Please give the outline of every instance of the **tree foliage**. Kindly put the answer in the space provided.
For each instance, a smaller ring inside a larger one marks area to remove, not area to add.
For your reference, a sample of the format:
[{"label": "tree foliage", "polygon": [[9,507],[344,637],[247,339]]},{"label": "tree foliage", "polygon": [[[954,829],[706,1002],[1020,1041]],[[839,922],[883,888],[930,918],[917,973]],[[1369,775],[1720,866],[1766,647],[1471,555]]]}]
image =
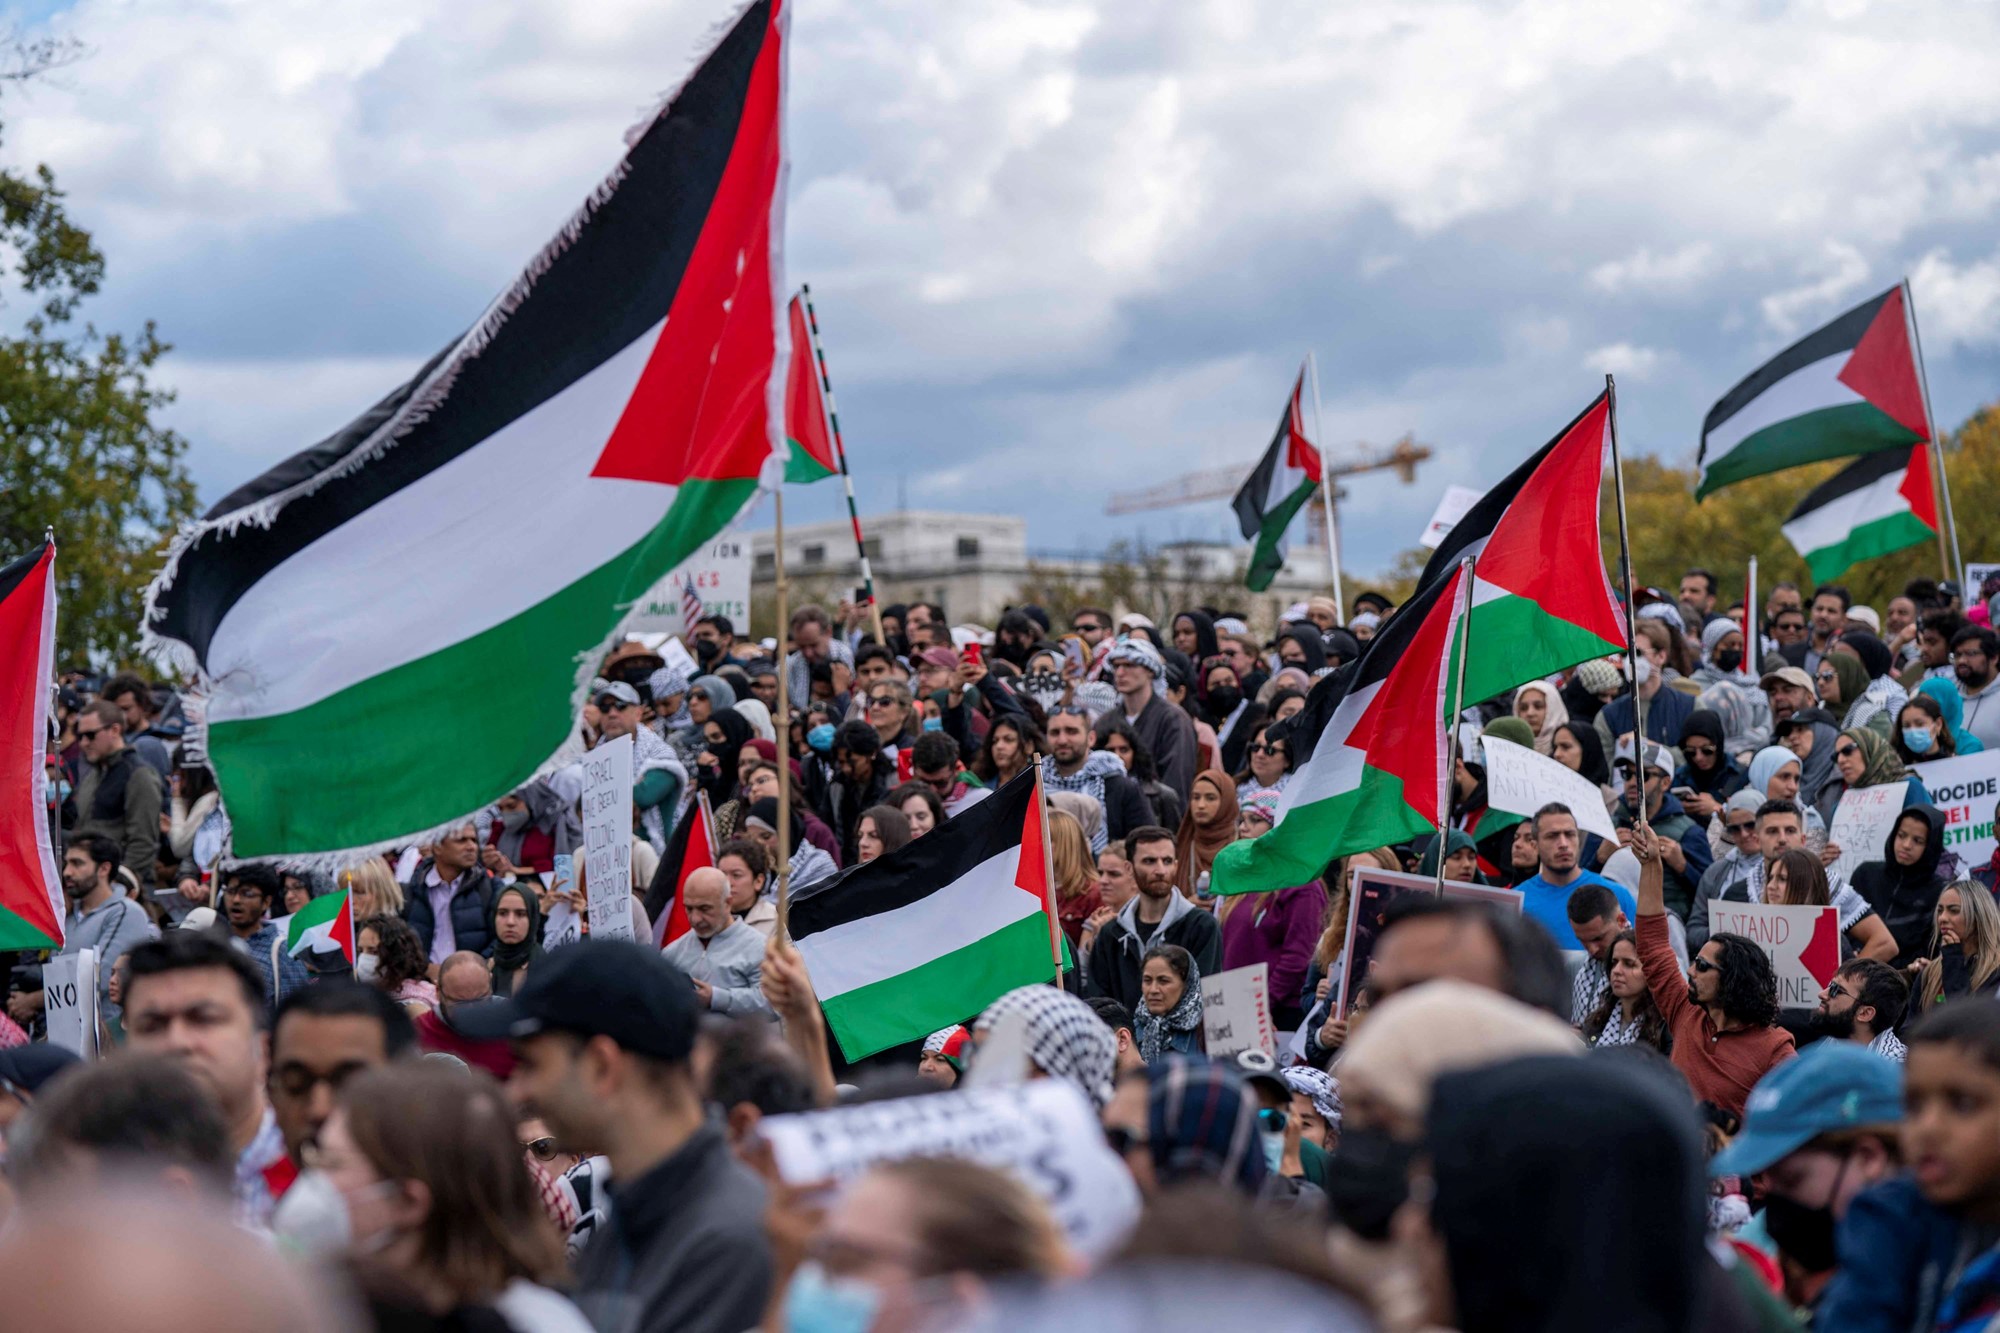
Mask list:
[{"label": "tree foliage", "polygon": [[32,305],[17,334],[0,337],[0,555],[10,559],[39,545],[50,528],[58,539],[58,652],[64,663],[104,665],[129,659],[136,651],[143,593],[174,527],[195,513],[195,489],[184,465],[187,442],[155,421],[173,395],[153,382],[157,362],[168,350],[149,321],[135,337],[104,332],[77,320],[79,306],[102,284],[106,264],[89,233],[71,221],[50,169],[40,165],[28,174],[0,170],[0,245],[10,257],[14,303]]}]

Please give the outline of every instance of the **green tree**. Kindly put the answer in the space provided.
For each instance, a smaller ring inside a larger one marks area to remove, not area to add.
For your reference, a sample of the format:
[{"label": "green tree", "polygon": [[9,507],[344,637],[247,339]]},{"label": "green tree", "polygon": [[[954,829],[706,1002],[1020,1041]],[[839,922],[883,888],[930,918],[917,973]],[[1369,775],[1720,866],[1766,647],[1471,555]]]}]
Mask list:
[{"label": "green tree", "polygon": [[16,336],[0,336],[0,556],[11,558],[38,546],[49,528],[57,535],[58,651],[63,663],[107,665],[132,658],[138,642],[143,594],[175,526],[195,513],[195,489],[184,466],[187,442],[155,420],[173,395],[154,384],[155,367],[168,348],[149,321],[135,337],[103,332],[76,319],[80,304],[101,289],[106,262],[88,232],[71,221],[50,168],[38,165],[30,174],[0,169],[0,242],[11,256],[15,302],[33,306]]}]

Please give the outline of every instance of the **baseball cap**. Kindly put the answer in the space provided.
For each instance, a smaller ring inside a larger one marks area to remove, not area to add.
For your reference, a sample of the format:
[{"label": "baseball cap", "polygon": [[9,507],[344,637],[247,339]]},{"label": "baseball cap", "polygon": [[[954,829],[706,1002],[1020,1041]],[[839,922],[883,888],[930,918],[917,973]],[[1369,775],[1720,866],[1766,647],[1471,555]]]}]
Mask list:
[{"label": "baseball cap", "polygon": [[[1649,769],[1671,774],[1674,767],[1669,758],[1665,747],[1655,741],[1647,740],[1645,751],[1645,766]],[[1630,763],[1634,761],[1634,746],[1629,738],[1619,742],[1616,749],[1615,762]]]},{"label": "baseball cap", "polygon": [[1902,1118],[1902,1066],[1855,1043],[1829,1040],[1815,1043],[1798,1056],[1777,1066],[1757,1084],[1748,1097],[1743,1131],[1710,1164],[1711,1176],[1754,1176],[1823,1134],[1854,1127],[1897,1124]]},{"label": "baseball cap", "polygon": [[641,701],[636,689],[633,685],[623,681],[616,681],[608,683],[595,694],[594,699],[600,703],[608,697],[628,706],[638,705]]},{"label": "baseball cap", "polygon": [[552,1030],[587,1036],[606,1035],[627,1051],[668,1062],[684,1062],[691,1054],[699,1017],[691,981],[652,948],[627,940],[586,940],[551,951],[531,968],[517,993],[458,1011],[454,1019],[460,1033],[475,1040],[521,1038]]},{"label": "baseball cap", "polygon": [[1796,666],[1787,666],[1763,675],[1759,683],[1761,689],[1768,690],[1779,684],[1791,685],[1813,691],[1815,687],[1813,679],[1801,668]]},{"label": "baseball cap", "polygon": [[38,1094],[44,1085],[63,1070],[81,1063],[80,1057],[65,1048],[44,1041],[0,1050],[0,1082],[29,1094]]},{"label": "baseball cap", "polygon": [[1253,1086],[1263,1085],[1275,1094],[1281,1103],[1289,1098],[1290,1089],[1280,1074],[1275,1057],[1260,1048],[1252,1048],[1240,1052],[1234,1057],[1233,1064],[1245,1083]]},{"label": "baseball cap", "polygon": [[1880,616],[1872,607],[1858,604],[1849,608],[1845,618],[1849,621],[1861,623],[1867,627],[1869,631],[1879,635],[1881,628]]}]

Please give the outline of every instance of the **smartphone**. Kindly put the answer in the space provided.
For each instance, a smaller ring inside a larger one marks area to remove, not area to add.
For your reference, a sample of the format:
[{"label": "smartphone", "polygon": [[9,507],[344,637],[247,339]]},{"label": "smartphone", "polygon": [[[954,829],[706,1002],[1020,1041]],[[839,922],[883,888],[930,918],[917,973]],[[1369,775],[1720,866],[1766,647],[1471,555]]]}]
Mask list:
[{"label": "smartphone", "polygon": [[963,661],[975,665],[983,665],[983,647],[979,641],[975,640],[968,643],[963,650]]},{"label": "smartphone", "polygon": [[1081,669],[1085,664],[1085,656],[1084,647],[1080,639],[1073,636],[1066,636],[1062,641],[1065,655],[1071,663]]},{"label": "smartphone", "polygon": [[1679,800],[1684,802],[1693,798],[1696,794],[1695,790],[1690,787],[1683,786],[1671,788],[1672,794]]}]

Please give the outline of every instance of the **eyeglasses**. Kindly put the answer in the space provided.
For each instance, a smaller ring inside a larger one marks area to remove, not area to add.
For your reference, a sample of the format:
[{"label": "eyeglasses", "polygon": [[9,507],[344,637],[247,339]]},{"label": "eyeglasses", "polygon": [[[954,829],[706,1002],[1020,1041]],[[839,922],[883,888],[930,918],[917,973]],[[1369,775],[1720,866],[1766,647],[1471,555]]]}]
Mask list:
[{"label": "eyeglasses", "polygon": [[1250,752],[1268,755],[1279,755],[1285,752],[1283,744],[1276,744],[1264,742],[1251,743],[1247,748]]},{"label": "eyeglasses", "polygon": [[76,732],[78,739],[86,741],[103,732],[107,728],[101,727],[86,731],[79,727]]},{"label": "eyeglasses", "polygon": [[868,702],[870,707],[888,707],[898,702],[894,696],[886,694],[869,696]]},{"label": "eyeglasses", "polygon": [[1826,999],[1831,1000],[1846,997],[1852,994],[1847,991],[1836,981],[1828,984],[1825,988]]},{"label": "eyeglasses", "polygon": [[243,884],[229,884],[223,891],[225,897],[263,897],[263,891],[255,886]]},{"label": "eyeglasses", "polygon": [[1835,753],[1835,758],[1844,758],[1853,757],[1859,754],[1858,746],[1850,743],[1836,748]]},{"label": "eyeglasses", "polygon": [[558,1147],[555,1139],[551,1136],[542,1136],[523,1144],[525,1150],[538,1161],[545,1163],[553,1161],[558,1154]]},{"label": "eyeglasses", "polygon": [[1704,957],[1698,956],[1691,960],[1690,966],[1695,971],[1699,973],[1719,972],[1719,967]]},{"label": "eyeglasses", "polygon": [[1072,625],[1073,632],[1082,633],[1088,633],[1099,632],[1107,628],[1101,624],[1090,622],[1077,622]]}]

